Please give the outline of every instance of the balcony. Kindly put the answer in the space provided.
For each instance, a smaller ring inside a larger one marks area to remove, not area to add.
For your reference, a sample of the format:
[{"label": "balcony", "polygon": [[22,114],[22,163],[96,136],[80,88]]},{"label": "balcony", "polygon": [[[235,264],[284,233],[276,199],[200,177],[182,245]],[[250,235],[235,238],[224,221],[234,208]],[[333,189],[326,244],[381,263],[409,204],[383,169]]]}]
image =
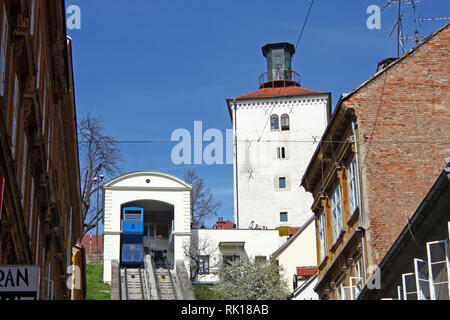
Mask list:
[{"label": "balcony", "polygon": [[277,70],[275,69],[269,72],[266,72],[260,75],[258,80],[259,82],[259,89],[268,88],[288,87],[295,86],[300,87],[301,83],[301,79],[299,74],[292,70]]}]

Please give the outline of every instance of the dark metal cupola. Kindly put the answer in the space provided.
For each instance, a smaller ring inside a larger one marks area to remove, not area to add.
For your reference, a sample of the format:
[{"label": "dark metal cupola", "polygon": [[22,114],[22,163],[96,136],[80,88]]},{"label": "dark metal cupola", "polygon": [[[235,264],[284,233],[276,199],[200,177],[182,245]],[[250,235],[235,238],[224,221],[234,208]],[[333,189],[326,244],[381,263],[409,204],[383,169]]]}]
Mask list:
[{"label": "dark metal cupola", "polygon": [[294,86],[300,87],[300,75],[291,69],[292,56],[294,55],[295,49],[293,45],[289,43],[284,42],[282,43],[278,43],[268,44],[262,47],[262,51],[267,60],[267,72],[263,73],[259,78],[259,88],[287,87]]}]

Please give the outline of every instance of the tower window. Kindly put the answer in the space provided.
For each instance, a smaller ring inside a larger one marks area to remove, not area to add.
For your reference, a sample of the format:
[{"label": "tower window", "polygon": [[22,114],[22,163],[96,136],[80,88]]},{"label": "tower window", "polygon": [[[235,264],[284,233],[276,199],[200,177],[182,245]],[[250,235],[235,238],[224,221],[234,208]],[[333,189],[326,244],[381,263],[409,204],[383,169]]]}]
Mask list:
[{"label": "tower window", "polygon": [[271,130],[279,130],[279,119],[278,115],[274,114],[271,117]]},{"label": "tower window", "polygon": [[277,150],[277,158],[280,159],[285,159],[286,157],[285,147],[278,147]]},{"label": "tower window", "polygon": [[288,220],[288,213],[286,212],[280,212],[280,222],[287,222]]},{"label": "tower window", "polygon": [[289,120],[289,116],[287,114],[283,114],[281,117],[281,130],[288,130],[290,129]]},{"label": "tower window", "polygon": [[280,177],[279,180],[279,188],[282,189],[286,188],[286,178],[284,177]]}]

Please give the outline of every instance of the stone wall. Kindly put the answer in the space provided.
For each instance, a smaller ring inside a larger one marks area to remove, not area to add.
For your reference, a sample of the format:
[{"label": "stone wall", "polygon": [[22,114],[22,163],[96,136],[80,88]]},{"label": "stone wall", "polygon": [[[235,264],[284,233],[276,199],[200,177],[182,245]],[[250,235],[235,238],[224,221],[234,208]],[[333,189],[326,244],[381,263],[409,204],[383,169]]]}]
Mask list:
[{"label": "stone wall", "polygon": [[102,265],[103,263],[103,258],[102,254],[94,254],[90,255],[86,255],[86,264],[93,265]]}]

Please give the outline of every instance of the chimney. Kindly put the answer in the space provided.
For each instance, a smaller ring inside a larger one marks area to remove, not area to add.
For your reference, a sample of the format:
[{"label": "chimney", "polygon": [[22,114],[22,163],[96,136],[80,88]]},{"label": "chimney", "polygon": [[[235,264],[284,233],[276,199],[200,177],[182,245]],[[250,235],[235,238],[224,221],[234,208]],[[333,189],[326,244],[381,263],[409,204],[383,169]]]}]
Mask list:
[{"label": "chimney", "polygon": [[377,69],[377,73],[382,70],[384,69],[393,62],[397,60],[399,58],[394,58],[390,57],[392,58],[387,58],[382,60],[378,62]]}]

